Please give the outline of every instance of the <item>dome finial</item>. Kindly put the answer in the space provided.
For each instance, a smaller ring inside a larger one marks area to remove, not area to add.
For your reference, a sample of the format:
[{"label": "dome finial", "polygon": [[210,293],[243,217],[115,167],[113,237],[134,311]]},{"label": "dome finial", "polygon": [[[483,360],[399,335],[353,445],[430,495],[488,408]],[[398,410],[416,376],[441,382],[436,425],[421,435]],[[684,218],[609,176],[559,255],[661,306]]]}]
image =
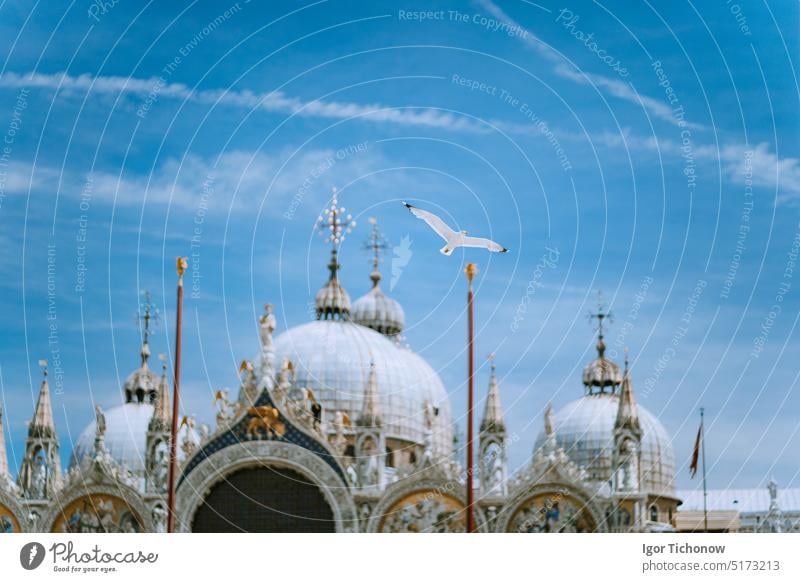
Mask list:
[{"label": "dome finial", "polygon": [[346,209],[339,206],[337,189],[333,187],[330,205],[325,208],[318,218],[317,227],[319,234],[331,243],[331,260],[328,266],[330,273],[329,279],[325,286],[316,294],[316,309],[317,319],[345,319],[349,318],[350,304],[350,298],[338,282],[338,271],[340,267],[338,261],[338,248],[356,224],[351,214],[346,214]]},{"label": "dome finial", "polygon": [[380,266],[380,254],[389,247],[378,226],[376,217],[370,217],[369,222],[371,226],[370,236],[365,247],[373,253],[373,269],[369,277],[373,283],[373,287],[377,287],[381,279]]},{"label": "dome finial", "polygon": [[159,317],[158,310],[153,308],[151,298],[150,292],[146,290],[142,291],[143,300],[141,304],[137,315],[137,319],[141,319],[143,323],[143,338],[142,347],[140,352],[141,358],[141,367],[146,368],[150,354],[149,341],[150,326],[151,322],[154,324],[158,322]]},{"label": "dome finial", "polygon": [[602,360],[605,354],[604,329],[603,325],[605,318],[612,322],[612,313],[607,311],[603,301],[602,292],[598,290],[598,303],[597,312],[590,314],[590,319],[597,319],[597,327],[598,339],[597,344],[598,358]]},{"label": "dome finial", "polygon": [[381,275],[379,268],[380,262],[380,253],[390,247],[377,226],[377,220],[372,216],[369,220],[371,227],[370,237],[365,244],[365,248],[373,253],[373,269],[370,275],[372,282],[372,289],[365,295],[356,300],[353,306],[352,319],[355,323],[368,327],[385,335],[396,338],[405,326],[405,316],[402,308],[398,302],[384,294],[380,287]]}]

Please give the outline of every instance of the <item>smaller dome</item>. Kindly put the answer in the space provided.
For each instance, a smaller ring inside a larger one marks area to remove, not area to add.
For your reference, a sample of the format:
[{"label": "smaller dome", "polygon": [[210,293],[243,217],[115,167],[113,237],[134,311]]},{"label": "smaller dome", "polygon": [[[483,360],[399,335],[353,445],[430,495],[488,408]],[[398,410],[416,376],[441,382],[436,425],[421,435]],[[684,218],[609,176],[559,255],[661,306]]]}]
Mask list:
[{"label": "smaller dome", "polygon": [[[103,438],[105,447],[114,460],[137,476],[144,476],[145,470],[146,442],[148,427],[154,411],[154,406],[148,403],[140,404],[136,402],[130,402],[104,411],[107,427]],[[70,466],[79,466],[83,457],[94,455],[97,424],[96,418],[85,427],[81,433],[73,450]],[[188,431],[183,430],[179,433],[177,455],[180,462],[185,456],[180,446],[188,439],[197,444],[201,441],[195,430]]]},{"label": "smaller dome", "polygon": [[603,335],[601,334],[598,339],[597,347],[598,353],[598,357],[592,361],[584,368],[583,377],[583,383],[591,393],[593,387],[600,387],[602,392],[604,387],[614,387],[620,385],[623,379],[618,365],[612,361],[606,359],[604,355],[605,349],[605,344],[603,340]]},{"label": "smaller dome", "polygon": [[372,289],[366,294],[354,302],[352,312],[352,320],[356,323],[368,327],[385,335],[395,335],[401,332],[405,325],[405,315],[401,306],[398,302],[384,294],[377,282],[375,282]]},{"label": "smaller dome", "polygon": [[159,378],[154,372],[149,369],[145,361],[142,366],[129,375],[125,382],[123,387],[126,403],[153,403],[158,393]]},{"label": "smaller dome", "polygon": [[318,291],[315,300],[317,318],[322,320],[327,319],[347,319],[350,313],[351,301],[349,295],[341,285],[338,279],[337,273],[340,268],[337,259],[337,251],[333,248],[331,256],[331,261],[328,266],[330,273],[330,277],[326,284]]},{"label": "smaller dome", "polygon": [[[112,458],[135,474],[143,475],[145,467],[145,453],[146,435],[149,422],[153,414],[153,406],[149,404],[139,404],[135,402],[130,402],[104,412],[107,427],[104,437],[104,443]],[[80,435],[74,449],[71,465],[79,465],[82,458],[93,454],[97,424],[95,420],[86,426]]]}]

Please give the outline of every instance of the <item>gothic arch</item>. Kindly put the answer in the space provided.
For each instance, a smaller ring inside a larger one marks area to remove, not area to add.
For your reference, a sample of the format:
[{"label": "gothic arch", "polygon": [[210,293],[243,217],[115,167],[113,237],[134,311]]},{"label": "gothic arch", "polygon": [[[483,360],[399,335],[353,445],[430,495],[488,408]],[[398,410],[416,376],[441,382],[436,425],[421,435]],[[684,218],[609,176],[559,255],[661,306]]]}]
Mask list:
[{"label": "gothic arch", "polygon": [[217,451],[204,459],[183,480],[178,487],[176,505],[177,531],[189,533],[195,515],[214,486],[241,469],[269,466],[289,469],[295,471],[312,482],[323,494],[333,513],[336,532],[356,532],[357,526],[356,508],[347,485],[326,462],[313,453],[297,445],[276,441],[259,440],[240,442]]},{"label": "gothic arch", "polygon": [[122,502],[134,513],[142,532],[151,532],[155,531],[150,511],[137,490],[123,483],[84,484],[78,483],[58,494],[51,502],[49,508],[39,521],[43,532],[52,532],[62,518],[68,520],[70,516],[65,514],[74,503],[84,498],[91,499],[99,497]]},{"label": "gothic arch", "polygon": [[7,490],[0,486],[0,516],[4,516],[12,518],[12,524],[15,532],[26,533],[30,528],[26,512],[20,503],[18,498],[11,491]]},{"label": "gothic arch", "polygon": [[[418,478],[411,477],[394,483],[388,487],[381,498],[372,510],[366,526],[367,533],[378,533],[387,514],[400,503],[404,500],[409,500],[418,497],[424,499],[453,499],[459,503],[462,511],[466,506],[466,497],[465,484],[455,480],[428,478],[424,477]],[[488,527],[482,509],[475,502],[473,509],[477,531],[482,532],[488,532]]]},{"label": "gothic arch", "polygon": [[547,495],[554,500],[571,499],[578,501],[591,517],[594,522],[595,532],[607,532],[605,516],[591,494],[583,489],[570,484],[554,481],[539,483],[521,490],[513,496],[498,514],[495,531],[501,533],[507,533],[512,524],[512,520],[523,507],[530,502],[543,495]]}]

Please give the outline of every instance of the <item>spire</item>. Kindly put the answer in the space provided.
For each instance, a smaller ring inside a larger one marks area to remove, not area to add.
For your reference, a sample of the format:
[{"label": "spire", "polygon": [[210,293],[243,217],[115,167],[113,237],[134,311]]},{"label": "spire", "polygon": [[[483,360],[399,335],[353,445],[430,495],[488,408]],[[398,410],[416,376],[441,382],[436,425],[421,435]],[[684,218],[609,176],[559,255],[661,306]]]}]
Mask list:
[{"label": "spire", "polygon": [[40,438],[54,438],[56,434],[54,422],[48,381],[47,379],[48,373],[46,360],[39,360],[43,370],[43,378],[33,418],[29,425],[28,432],[29,437]]},{"label": "spire", "polygon": [[496,374],[495,355],[491,354],[486,358],[490,361],[491,371],[489,386],[483,418],[480,427],[480,432],[489,431],[493,431],[498,432],[505,431],[505,428]]},{"label": "spire", "polygon": [[371,359],[369,372],[365,389],[362,411],[357,421],[357,425],[365,427],[380,427],[381,425],[378,388],[375,361]]},{"label": "spire", "polygon": [[369,292],[355,301],[352,310],[352,320],[357,323],[397,340],[405,325],[405,315],[401,306],[398,302],[384,294],[379,284],[381,280],[380,265],[380,253],[389,246],[378,229],[377,220],[373,217],[368,220],[372,226],[370,237],[365,247],[373,253],[373,269],[370,275],[372,282],[372,287]]},{"label": "spire", "polygon": [[618,411],[614,429],[628,429],[637,432],[641,431],[636,404],[634,396],[632,382],[628,366],[628,358],[626,349],[625,366],[619,399]]},{"label": "spire", "polygon": [[152,308],[151,295],[147,290],[142,292],[144,299],[140,307],[138,318],[142,320],[143,324],[143,338],[142,347],[140,352],[141,360],[141,367],[145,369],[148,367],[148,361],[150,354],[149,341],[150,325],[151,321],[154,323],[158,321],[158,311]]},{"label": "spire", "polygon": [[40,360],[39,364],[43,369],[43,379],[33,418],[29,425],[26,443],[26,450],[18,477],[18,482],[25,497],[38,500],[51,498],[59,485],[61,477],[60,461],[58,452],[59,446],[54,424],[47,375],[47,360]]},{"label": "spire", "polygon": [[351,214],[345,214],[346,209],[338,205],[338,193],[335,187],[332,193],[330,206],[325,208],[319,217],[317,223],[318,232],[331,244],[331,259],[328,265],[330,273],[329,280],[316,295],[316,311],[317,319],[348,319],[350,311],[350,297],[340,284],[338,278],[338,271],[340,267],[338,260],[338,248],[355,225]]},{"label": "spire", "polygon": [[162,362],[162,374],[159,385],[155,403],[153,415],[150,421],[148,429],[151,432],[162,432],[169,431],[171,426],[171,417],[169,399],[169,388],[167,376],[167,369],[166,356],[160,353],[159,358]]},{"label": "spire", "polygon": [[606,318],[611,319],[612,313],[603,311],[605,308],[602,302],[602,295],[600,295],[599,299],[597,312],[589,316],[593,319],[597,319],[598,342],[596,346],[598,354],[598,359],[605,359],[605,351],[606,347],[604,341],[604,334],[603,323]]},{"label": "spire", "polygon": [[6,448],[5,441],[5,431],[3,423],[3,411],[1,406],[0,408],[0,484],[2,484],[4,478],[10,478],[9,474]]},{"label": "spire", "polygon": [[380,266],[380,253],[387,249],[388,245],[386,242],[379,229],[376,218],[372,217],[368,219],[372,227],[368,244],[368,248],[373,252],[373,269],[370,275],[373,284],[373,288],[378,287],[381,279]]}]

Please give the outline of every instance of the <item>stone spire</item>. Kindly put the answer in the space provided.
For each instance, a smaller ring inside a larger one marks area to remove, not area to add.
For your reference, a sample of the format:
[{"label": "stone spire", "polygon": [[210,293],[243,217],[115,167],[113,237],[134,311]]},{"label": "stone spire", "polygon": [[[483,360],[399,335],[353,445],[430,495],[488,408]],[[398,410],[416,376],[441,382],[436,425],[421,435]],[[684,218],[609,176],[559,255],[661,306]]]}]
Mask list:
[{"label": "stone spire", "polygon": [[338,248],[355,225],[351,214],[345,214],[346,208],[338,206],[338,191],[334,187],[332,195],[330,206],[324,209],[317,222],[318,231],[331,245],[331,259],[328,266],[330,273],[328,281],[316,295],[315,302],[317,319],[337,319],[344,320],[349,319],[351,302],[349,296],[338,280],[338,271],[340,267],[338,260]]},{"label": "stone spire", "polygon": [[169,386],[167,376],[167,370],[166,357],[162,354],[160,357],[162,361],[162,373],[155,402],[153,415],[150,421],[148,430],[152,432],[161,432],[171,430],[171,416],[169,394]]},{"label": "stone spire", "polygon": [[488,357],[491,367],[489,386],[483,418],[481,422],[479,434],[479,481],[482,494],[490,497],[503,496],[507,495],[507,485],[508,479],[506,430],[500,401],[499,388],[496,376],[495,356],[491,353]]},{"label": "stone spire", "polygon": [[496,367],[494,353],[487,358],[490,360],[491,370],[488,392],[482,421],[480,427],[480,432],[489,431],[505,431],[505,427],[500,399],[499,388],[496,376]]},{"label": "stone spire", "polygon": [[3,412],[2,408],[0,406],[0,484],[2,484],[3,480],[9,478],[9,473],[7,457],[7,452],[5,442],[5,431],[2,418]]},{"label": "stone spire", "polygon": [[626,429],[636,433],[641,433],[641,428],[633,390],[632,382],[628,367],[628,359],[626,352],[625,366],[619,399],[618,411],[614,429]]},{"label": "stone spire", "polygon": [[42,360],[39,364],[43,366],[43,377],[33,417],[28,428],[28,433],[29,437],[42,438],[55,438],[56,434],[53,416],[51,400],[48,381],[47,379],[48,373],[46,365],[46,361]]},{"label": "stone spire", "polygon": [[357,420],[357,425],[367,427],[380,427],[381,425],[377,376],[374,360],[370,362],[370,368],[365,388],[362,410],[360,415]]},{"label": "stone spire", "polygon": [[59,444],[53,419],[52,407],[47,376],[47,360],[41,360],[40,364],[43,369],[43,378],[34,414],[28,428],[28,436],[26,440],[26,449],[18,479],[19,484],[24,496],[31,500],[40,500],[52,498],[60,483],[61,473],[59,450]]}]

